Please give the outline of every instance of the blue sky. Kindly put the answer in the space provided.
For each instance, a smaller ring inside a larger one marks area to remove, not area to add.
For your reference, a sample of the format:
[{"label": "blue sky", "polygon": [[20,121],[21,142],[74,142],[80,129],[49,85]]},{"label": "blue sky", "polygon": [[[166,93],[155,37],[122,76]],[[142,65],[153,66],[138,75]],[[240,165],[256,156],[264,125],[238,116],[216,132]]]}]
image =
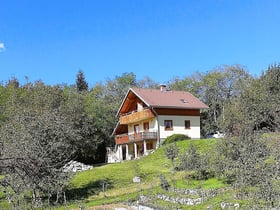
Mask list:
[{"label": "blue sky", "polygon": [[0,0],[0,81],[5,82],[12,77],[16,77],[24,84],[26,75],[30,81],[41,80],[47,84],[75,84],[76,76],[79,69],[83,70],[89,84],[93,85],[99,81],[103,82],[125,72],[134,72],[139,80],[147,76],[160,83],[168,81],[175,77],[182,78],[191,74],[196,71],[206,72],[223,65],[241,64],[253,75],[259,75],[270,64],[280,62],[280,1],[276,0]]}]

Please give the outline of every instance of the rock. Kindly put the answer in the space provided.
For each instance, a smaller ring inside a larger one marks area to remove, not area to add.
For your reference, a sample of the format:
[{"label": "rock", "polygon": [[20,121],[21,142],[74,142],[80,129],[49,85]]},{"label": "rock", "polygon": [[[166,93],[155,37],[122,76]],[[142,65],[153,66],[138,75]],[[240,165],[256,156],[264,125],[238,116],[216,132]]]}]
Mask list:
[{"label": "rock", "polygon": [[239,209],[240,206],[239,203],[235,203],[234,206],[235,209]]},{"label": "rock", "polygon": [[221,209],[230,209],[230,203],[222,202],[221,201],[220,207],[221,205]]},{"label": "rock", "polygon": [[137,206],[131,206],[131,209],[136,210],[154,210],[154,208],[151,208],[147,206],[139,205]]},{"label": "rock", "polygon": [[140,177],[136,176],[134,177],[133,178],[133,183],[140,183],[141,181]]},{"label": "rock", "polygon": [[87,165],[84,164],[76,161],[71,161],[67,163],[63,168],[64,171],[67,172],[75,172],[88,170],[93,168],[93,166]]}]

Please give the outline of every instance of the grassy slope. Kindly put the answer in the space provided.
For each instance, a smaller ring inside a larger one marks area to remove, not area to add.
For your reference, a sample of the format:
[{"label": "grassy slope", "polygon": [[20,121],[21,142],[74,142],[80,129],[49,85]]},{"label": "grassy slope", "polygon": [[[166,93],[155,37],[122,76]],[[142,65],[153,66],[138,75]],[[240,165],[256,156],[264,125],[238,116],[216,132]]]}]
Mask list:
[{"label": "grassy slope", "polygon": [[[127,161],[120,163],[104,165],[104,166],[97,167],[91,170],[78,173],[72,180],[68,194],[72,195],[72,198],[83,201],[88,206],[101,205],[99,204],[122,202],[127,202],[134,199],[138,196],[139,192],[144,193],[151,193],[151,190],[161,190],[159,187],[159,175],[163,173],[171,184],[171,163],[164,154],[164,148],[162,147],[148,156],[144,157],[139,160]],[[209,189],[224,187],[224,184],[216,179],[211,179],[204,181],[187,180],[185,177],[185,172],[175,172],[176,188],[196,188]],[[216,140],[212,139],[208,139],[206,140],[188,140],[176,143],[180,150],[182,152],[187,149],[189,144],[191,143],[197,146],[201,152],[207,152],[211,147],[215,146]],[[106,199],[104,196],[102,189],[102,183],[105,180],[109,184],[106,193]],[[132,180],[135,175],[142,177],[142,184],[133,183]]]}]

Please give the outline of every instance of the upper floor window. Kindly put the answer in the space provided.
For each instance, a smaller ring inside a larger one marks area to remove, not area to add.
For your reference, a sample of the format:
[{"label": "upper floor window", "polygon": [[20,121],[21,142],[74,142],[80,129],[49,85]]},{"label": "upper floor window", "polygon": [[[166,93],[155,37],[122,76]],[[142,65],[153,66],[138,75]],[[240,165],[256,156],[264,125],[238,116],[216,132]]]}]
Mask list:
[{"label": "upper floor window", "polygon": [[191,127],[191,125],[190,120],[185,120],[185,129],[190,129]]},{"label": "upper floor window", "polygon": [[173,130],[173,121],[171,120],[164,120],[165,131],[166,130]]},{"label": "upper floor window", "polygon": [[143,126],[144,131],[149,131],[149,122],[145,122],[144,121]]}]

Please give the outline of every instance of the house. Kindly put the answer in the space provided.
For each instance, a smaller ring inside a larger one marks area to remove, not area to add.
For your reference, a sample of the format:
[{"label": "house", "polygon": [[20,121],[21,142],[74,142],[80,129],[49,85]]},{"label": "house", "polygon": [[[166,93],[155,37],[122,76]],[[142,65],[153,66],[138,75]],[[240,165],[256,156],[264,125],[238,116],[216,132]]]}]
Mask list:
[{"label": "house", "polygon": [[195,139],[200,139],[200,110],[208,107],[189,92],[167,90],[166,85],[161,85],[160,89],[148,89],[130,88],[127,93],[117,113],[118,121],[113,133],[115,137],[115,150],[108,149],[107,154],[108,162],[119,162],[123,160],[128,160],[135,159],[141,156],[146,155],[151,151],[159,147],[162,142],[169,136],[173,134],[184,134]]}]

